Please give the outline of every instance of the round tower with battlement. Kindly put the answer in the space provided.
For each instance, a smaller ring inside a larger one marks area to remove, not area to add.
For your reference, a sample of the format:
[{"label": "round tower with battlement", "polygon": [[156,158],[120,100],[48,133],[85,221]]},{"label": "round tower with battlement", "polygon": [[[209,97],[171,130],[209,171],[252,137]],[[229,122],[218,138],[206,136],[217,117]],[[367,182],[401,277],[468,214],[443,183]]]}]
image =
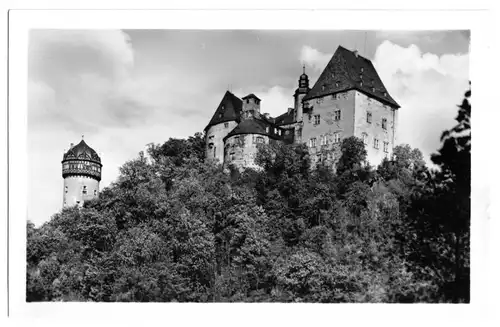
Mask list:
[{"label": "round tower with battlement", "polygon": [[101,160],[96,151],[87,145],[82,138],[80,143],[74,146],[71,144],[70,149],[64,153],[62,164],[62,177],[64,178],[63,197],[63,207],[67,207],[77,205],[82,206],[84,202],[92,199],[98,197],[99,193],[99,183],[101,179],[101,171],[102,167]]}]

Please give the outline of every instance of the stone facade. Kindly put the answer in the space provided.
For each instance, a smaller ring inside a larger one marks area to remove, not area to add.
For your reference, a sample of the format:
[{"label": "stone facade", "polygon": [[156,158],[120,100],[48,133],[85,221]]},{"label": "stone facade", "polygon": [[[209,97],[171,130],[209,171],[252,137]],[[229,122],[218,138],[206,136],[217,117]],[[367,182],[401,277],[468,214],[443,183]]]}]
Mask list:
[{"label": "stone facade", "polygon": [[367,159],[372,165],[380,163],[386,157],[391,159],[395,143],[397,115],[397,110],[386,105],[375,99],[369,97],[359,91],[355,91],[355,104],[354,117],[355,121],[354,128],[354,135],[364,140],[367,153]]},{"label": "stone facade", "polygon": [[209,127],[206,132],[206,158],[216,160],[220,163],[224,163],[224,144],[223,139],[227,136],[229,132],[233,130],[238,124],[236,121],[228,121]]},{"label": "stone facade", "polygon": [[67,207],[77,205],[82,206],[84,202],[90,200],[99,196],[99,181],[93,178],[86,176],[69,176],[64,179],[63,194],[63,207]]},{"label": "stone facade", "polygon": [[225,142],[225,146],[224,150],[225,154],[225,160],[224,164],[227,168],[231,164],[238,168],[247,167],[257,169],[260,167],[255,163],[255,159],[259,145],[268,144],[272,143],[272,139],[265,135],[255,134],[246,134],[244,135],[235,135],[227,138]]},{"label": "stone facade", "polygon": [[309,100],[304,103],[306,109],[303,117],[302,136],[302,142],[307,144],[310,149],[311,155],[311,163],[323,162],[326,160],[328,164],[334,166],[334,163],[338,160],[339,146],[344,138],[353,136],[354,128],[355,91],[349,91],[321,97]]}]

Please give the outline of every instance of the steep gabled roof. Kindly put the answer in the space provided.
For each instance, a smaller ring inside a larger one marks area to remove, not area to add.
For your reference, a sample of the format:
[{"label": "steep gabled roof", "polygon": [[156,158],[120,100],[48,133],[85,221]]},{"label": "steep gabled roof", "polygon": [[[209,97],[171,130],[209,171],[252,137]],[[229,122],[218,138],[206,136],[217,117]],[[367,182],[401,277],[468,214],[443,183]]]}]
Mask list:
[{"label": "steep gabled roof", "polygon": [[[235,135],[244,134],[259,134],[268,136],[275,139],[280,139],[281,137],[274,133],[274,128],[278,126],[272,124],[265,120],[257,118],[253,118],[249,119],[242,120],[225,138],[224,136],[224,141],[231,136]],[[269,132],[266,132],[266,127],[269,127]]]},{"label": "steep gabled roof", "polygon": [[275,121],[276,125],[280,126],[283,125],[288,125],[294,123],[295,123],[294,114],[294,112],[292,111],[288,112],[288,111],[283,114],[275,118]]},{"label": "steep gabled roof", "polygon": [[400,108],[398,104],[389,94],[370,60],[344,48],[345,47],[339,46],[313,87],[302,100],[307,100],[353,89],[355,89],[388,105],[395,108]]},{"label": "steep gabled roof", "polygon": [[239,121],[242,108],[242,100],[237,97],[227,90],[209,123],[205,128],[205,130],[212,126],[223,122],[232,121]]}]

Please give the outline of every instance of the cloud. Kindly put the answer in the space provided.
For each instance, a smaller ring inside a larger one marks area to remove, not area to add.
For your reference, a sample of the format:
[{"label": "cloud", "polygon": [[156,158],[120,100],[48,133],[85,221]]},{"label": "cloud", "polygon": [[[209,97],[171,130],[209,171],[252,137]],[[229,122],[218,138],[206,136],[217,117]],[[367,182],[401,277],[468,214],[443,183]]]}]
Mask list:
[{"label": "cloud", "polygon": [[305,44],[301,49],[300,56],[300,60],[307,66],[311,68],[318,73],[324,69],[331,58],[333,54],[321,52]]},{"label": "cloud", "polygon": [[398,143],[407,143],[420,149],[427,158],[440,147],[440,139],[441,133],[455,124],[454,119],[457,113],[457,106],[461,101],[468,86],[469,76],[469,54],[445,54],[440,56],[430,53],[422,53],[415,44],[404,48],[389,41],[384,41],[376,50],[374,64],[383,81],[390,93],[400,104],[397,137]]}]

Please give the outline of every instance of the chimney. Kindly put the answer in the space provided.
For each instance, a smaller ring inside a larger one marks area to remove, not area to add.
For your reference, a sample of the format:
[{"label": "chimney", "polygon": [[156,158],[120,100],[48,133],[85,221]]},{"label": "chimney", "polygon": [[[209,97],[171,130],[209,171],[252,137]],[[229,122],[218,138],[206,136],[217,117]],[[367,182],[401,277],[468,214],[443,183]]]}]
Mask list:
[{"label": "chimney", "polygon": [[269,113],[265,113],[263,114],[266,119],[269,119],[270,118],[270,114]]},{"label": "chimney", "polygon": [[358,57],[358,50],[354,50],[353,52],[356,58]]},{"label": "chimney", "polygon": [[286,113],[290,114],[294,109],[295,108],[288,108],[288,112]]}]

